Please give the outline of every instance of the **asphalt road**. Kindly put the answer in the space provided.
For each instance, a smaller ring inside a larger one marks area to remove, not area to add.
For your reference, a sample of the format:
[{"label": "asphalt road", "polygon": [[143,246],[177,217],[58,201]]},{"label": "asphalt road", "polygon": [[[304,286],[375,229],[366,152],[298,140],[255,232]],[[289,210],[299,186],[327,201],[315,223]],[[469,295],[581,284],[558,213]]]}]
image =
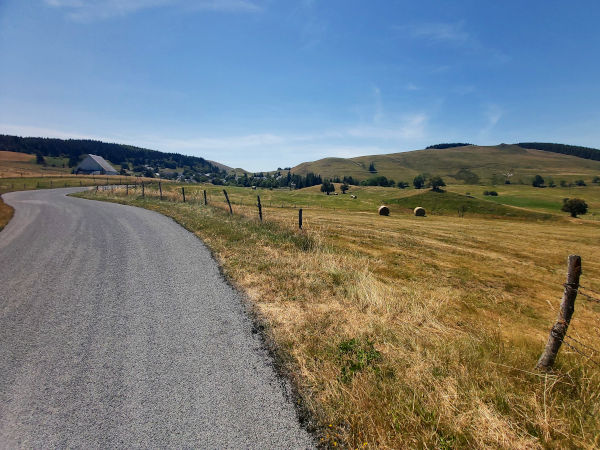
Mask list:
[{"label": "asphalt road", "polygon": [[311,436],[300,425],[289,394],[289,386],[276,375],[271,361],[244,308],[241,296],[222,279],[217,265],[202,242],[167,217],[142,209],[64,196],[78,188],[6,193],[3,200],[15,208],[14,218],[0,234],[0,447],[93,447],[313,448]]}]

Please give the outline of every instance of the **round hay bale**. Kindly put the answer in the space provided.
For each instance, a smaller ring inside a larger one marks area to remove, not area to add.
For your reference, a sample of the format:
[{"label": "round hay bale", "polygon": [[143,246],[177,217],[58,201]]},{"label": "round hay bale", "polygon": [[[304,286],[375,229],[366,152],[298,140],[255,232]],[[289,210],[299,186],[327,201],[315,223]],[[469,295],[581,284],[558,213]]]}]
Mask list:
[{"label": "round hay bale", "polygon": [[426,215],[426,212],[424,208],[422,207],[416,207],[414,210],[414,215],[417,216],[421,216],[421,217]]},{"label": "round hay bale", "polygon": [[379,207],[378,211],[379,215],[388,216],[390,212],[389,208],[387,206],[383,205]]}]

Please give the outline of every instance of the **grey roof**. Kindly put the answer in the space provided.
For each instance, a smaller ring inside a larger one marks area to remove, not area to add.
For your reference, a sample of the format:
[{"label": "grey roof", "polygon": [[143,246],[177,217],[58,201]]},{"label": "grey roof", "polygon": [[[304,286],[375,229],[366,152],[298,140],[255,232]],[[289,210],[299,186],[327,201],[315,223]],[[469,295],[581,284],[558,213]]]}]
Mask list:
[{"label": "grey roof", "polygon": [[79,164],[78,168],[85,170],[93,170],[96,168],[92,166],[99,166],[97,170],[103,170],[107,173],[117,173],[116,169],[114,169],[103,157],[96,155],[90,154]]}]

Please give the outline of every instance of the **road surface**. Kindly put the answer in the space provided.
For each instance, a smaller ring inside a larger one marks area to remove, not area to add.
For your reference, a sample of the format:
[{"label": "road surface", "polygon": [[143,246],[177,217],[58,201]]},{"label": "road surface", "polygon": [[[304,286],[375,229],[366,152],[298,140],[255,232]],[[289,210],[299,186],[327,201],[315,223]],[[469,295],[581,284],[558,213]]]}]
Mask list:
[{"label": "road surface", "polygon": [[3,200],[16,209],[13,219],[0,234],[0,447],[95,447],[309,448],[314,442],[300,425],[286,385],[276,374],[269,358],[245,311],[240,295],[224,281],[215,262],[201,241],[168,218],[143,209],[64,196],[78,188],[6,193]]}]

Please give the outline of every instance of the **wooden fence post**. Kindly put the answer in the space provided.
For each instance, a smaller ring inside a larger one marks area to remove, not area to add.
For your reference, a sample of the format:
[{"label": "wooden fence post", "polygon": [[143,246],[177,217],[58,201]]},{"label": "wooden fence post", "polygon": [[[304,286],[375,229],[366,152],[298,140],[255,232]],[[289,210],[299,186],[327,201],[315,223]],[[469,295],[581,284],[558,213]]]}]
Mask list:
[{"label": "wooden fence post", "polygon": [[182,189],[183,202],[185,203],[186,202],[185,193],[184,187],[180,188]]},{"label": "wooden fence post", "polygon": [[303,220],[302,217],[303,211],[301,207],[299,210],[299,229],[302,229],[302,224]]},{"label": "wooden fence post", "polygon": [[50,188],[54,187],[53,186],[53,182],[54,181],[50,180]]},{"label": "wooden fence post", "polygon": [[574,305],[578,290],[581,271],[581,257],[577,255],[569,255],[568,260],[567,280],[564,286],[564,291],[557,320],[552,328],[544,351],[537,363],[536,368],[546,371],[551,370],[560,347],[566,334],[572,316],[574,312]]},{"label": "wooden fence post", "polygon": [[262,207],[260,197],[261,196],[257,195],[257,203],[259,215],[259,218],[262,223],[263,220],[262,211]]},{"label": "wooden fence post", "polygon": [[204,202],[205,207],[207,204],[207,195],[206,190],[203,190]]},{"label": "wooden fence post", "polygon": [[162,186],[160,180],[158,184],[159,184],[160,199],[162,202],[163,198],[162,191]]},{"label": "wooden fence post", "polygon": [[145,197],[145,186],[143,181],[141,182],[142,190],[142,197]]},{"label": "wooden fence post", "polygon": [[126,196],[128,196],[129,184],[127,184],[126,187]]},{"label": "wooden fence post", "polygon": [[108,185],[109,184],[109,180],[107,176],[106,181],[106,185]]},{"label": "wooden fence post", "polygon": [[229,207],[230,213],[232,216],[233,214],[232,207],[227,193],[225,189],[223,189],[223,192],[224,194]]}]

